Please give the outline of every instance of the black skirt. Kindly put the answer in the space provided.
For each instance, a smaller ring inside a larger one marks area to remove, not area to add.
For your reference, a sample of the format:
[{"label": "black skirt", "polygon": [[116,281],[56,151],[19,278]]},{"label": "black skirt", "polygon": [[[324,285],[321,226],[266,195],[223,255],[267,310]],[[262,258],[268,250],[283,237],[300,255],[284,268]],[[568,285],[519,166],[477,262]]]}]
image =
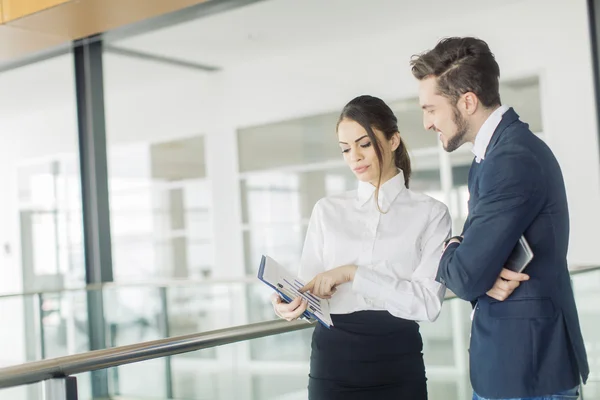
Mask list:
[{"label": "black skirt", "polygon": [[308,391],[310,400],[357,400],[362,399],[375,400],[379,399],[392,400],[427,400],[426,378],[422,352],[422,342],[418,323],[394,317],[386,311],[361,311],[356,313],[331,315],[334,326],[328,329],[318,324],[313,332]]}]

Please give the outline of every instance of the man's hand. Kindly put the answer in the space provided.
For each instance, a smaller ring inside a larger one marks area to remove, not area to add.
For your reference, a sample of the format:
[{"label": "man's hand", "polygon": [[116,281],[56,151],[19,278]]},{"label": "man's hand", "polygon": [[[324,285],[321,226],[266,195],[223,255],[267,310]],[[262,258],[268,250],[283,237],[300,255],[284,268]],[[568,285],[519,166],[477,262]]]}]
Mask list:
[{"label": "man's hand", "polygon": [[336,291],[336,286],[353,280],[358,266],[352,265],[346,265],[318,274],[302,288],[299,290],[301,294],[307,291],[316,296],[325,299],[329,299]]},{"label": "man's hand", "polygon": [[[453,243],[457,243],[459,244],[461,243],[459,239],[454,238],[452,239],[448,242],[446,246],[444,246],[443,251],[445,251],[448,246]],[[464,236],[460,236],[461,240],[463,237]]]},{"label": "man's hand", "polygon": [[497,300],[502,301],[506,300],[512,293],[518,286],[519,288],[521,282],[529,280],[529,276],[525,274],[521,273],[517,273],[513,271],[503,268],[503,269],[500,275],[497,279],[494,285],[487,293],[487,295]]}]

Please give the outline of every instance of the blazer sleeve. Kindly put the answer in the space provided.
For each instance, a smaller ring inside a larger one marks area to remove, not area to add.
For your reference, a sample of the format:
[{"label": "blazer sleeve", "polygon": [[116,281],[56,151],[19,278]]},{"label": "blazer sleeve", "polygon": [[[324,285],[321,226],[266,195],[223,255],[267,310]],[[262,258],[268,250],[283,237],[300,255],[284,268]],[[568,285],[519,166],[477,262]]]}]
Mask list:
[{"label": "blazer sleeve", "polygon": [[544,176],[541,166],[534,155],[527,148],[499,148],[481,165],[479,191],[479,198],[469,217],[469,225],[464,232],[464,238],[461,244],[452,244],[448,246],[442,256],[436,279],[462,299],[472,301],[485,294],[494,284],[511,252],[524,232],[541,210],[545,196]]}]

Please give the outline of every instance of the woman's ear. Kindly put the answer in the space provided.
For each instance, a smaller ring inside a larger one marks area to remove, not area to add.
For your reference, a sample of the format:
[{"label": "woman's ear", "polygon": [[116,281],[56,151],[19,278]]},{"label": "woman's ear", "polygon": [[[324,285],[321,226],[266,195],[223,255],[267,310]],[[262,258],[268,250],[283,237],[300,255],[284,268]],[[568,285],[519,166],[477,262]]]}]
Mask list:
[{"label": "woman's ear", "polygon": [[392,152],[395,152],[398,148],[400,146],[401,140],[399,132],[396,132],[392,137],[390,140],[391,148]]}]

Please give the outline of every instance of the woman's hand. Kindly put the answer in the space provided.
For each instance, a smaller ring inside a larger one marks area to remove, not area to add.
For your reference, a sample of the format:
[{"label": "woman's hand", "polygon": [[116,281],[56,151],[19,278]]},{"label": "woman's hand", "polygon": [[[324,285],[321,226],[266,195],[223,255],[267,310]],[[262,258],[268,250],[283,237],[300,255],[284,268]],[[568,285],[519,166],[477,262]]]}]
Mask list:
[{"label": "woman's hand", "polygon": [[307,291],[316,296],[325,299],[329,299],[336,291],[337,286],[353,280],[358,266],[352,265],[345,265],[316,275],[312,280],[299,290],[302,294]]},{"label": "woman's hand", "polygon": [[288,321],[294,320],[298,318],[303,314],[306,309],[308,305],[308,300],[303,299],[299,296],[294,299],[291,303],[287,303],[282,300],[278,293],[273,293],[271,297],[271,301],[273,305],[275,313],[280,317]]}]

